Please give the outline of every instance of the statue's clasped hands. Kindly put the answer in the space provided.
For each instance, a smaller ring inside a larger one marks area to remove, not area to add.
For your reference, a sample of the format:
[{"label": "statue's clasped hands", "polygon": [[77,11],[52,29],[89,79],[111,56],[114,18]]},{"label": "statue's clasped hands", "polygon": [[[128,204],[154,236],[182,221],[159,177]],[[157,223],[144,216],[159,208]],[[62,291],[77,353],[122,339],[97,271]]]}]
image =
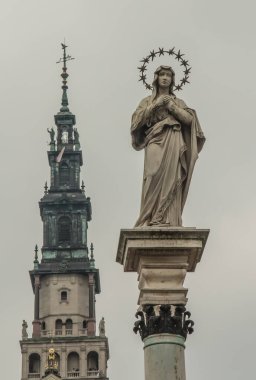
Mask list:
[{"label": "statue's clasped hands", "polygon": [[173,101],[172,97],[169,95],[162,95],[160,96],[159,96],[155,103],[154,108],[158,108],[164,106],[168,106],[166,107],[169,111],[173,111],[173,110],[175,103]]}]

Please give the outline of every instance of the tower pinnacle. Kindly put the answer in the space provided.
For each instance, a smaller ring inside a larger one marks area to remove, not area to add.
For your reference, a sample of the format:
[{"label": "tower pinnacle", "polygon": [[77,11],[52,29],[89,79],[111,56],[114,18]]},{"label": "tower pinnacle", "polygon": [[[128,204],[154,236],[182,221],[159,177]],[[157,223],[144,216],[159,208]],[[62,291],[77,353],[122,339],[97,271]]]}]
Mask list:
[{"label": "tower pinnacle", "polygon": [[61,59],[56,63],[60,63],[63,62],[62,72],[61,77],[63,78],[62,83],[63,83],[62,88],[63,91],[61,105],[62,103],[62,107],[60,109],[61,112],[69,112],[68,103],[67,88],[68,90],[67,81],[68,76],[67,69],[67,61],[75,59],[68,55],[66,53],[66,49],[68,46],[64,44],[66,43],[61,43],[61,44],[63,51],[63,58],[59,58]]}]

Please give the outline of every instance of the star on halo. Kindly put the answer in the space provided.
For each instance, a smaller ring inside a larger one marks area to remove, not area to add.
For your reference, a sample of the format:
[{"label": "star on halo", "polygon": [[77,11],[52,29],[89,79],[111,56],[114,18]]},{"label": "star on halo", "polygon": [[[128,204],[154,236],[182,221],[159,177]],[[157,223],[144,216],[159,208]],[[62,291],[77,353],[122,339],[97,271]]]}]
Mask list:
[{"label": "star on halo", "polygon": [[182,79],[181,83],[182,81],[182,85],[185,85],[186,83],[190,83],[188,80],[188,76],[186,76]]},{"label": "star on halo", "polygon": [[146,77],[143,73],[142,75],[141,73],[139,81],[141,81],[145,82]]},{"label": "star on halo", "polygon": [[180,66],[183,67],[183,74],[184,72],[183,78],[182,78],[178,81],[178,85],[174,86],[174,90],[180,91],[186,83],[191,83],[188,81],[191,70],[188,60],[187,60],[183,58],[184,54],[182,54],[180,50],[176,51],[174,47],[168,50],[163,49],[165,48],[159,47],[158,50],[152,50],[146,57],[141,60],[142,64],[138,67],[139,73],[139,81],[143,82],[144,86],[149,90],[152,90],[152,86],[147,82],[147,74],[146,76],[147,69],[147,65],[151,63],[155,58],[167,54],[174,57],[174,59],[178,61]]},{"label": "star on halo", "polygon": [[174,53],[174,49],[176,48],[171,48],[173,49],[169,49],[168,53],[169,55],[173,55]]},{"label": "star on halo", "polygon": [[139,71],[143,73],[143,72],[147,70],[145,63],[141,66],[137,68],[139,69]]},{"label": "star on halo", "polygon": [[183,56],[185,55],[183,54],[181,54],[180,49],[176,55],[176,59],[179,61],[182,57]]},{"label": "star on halo", "polygon": [[179,84],[176,86],[176,90],[179,91],[181,90],[182,86],[183,85]]},{"label": "star on halo", "polygon": [[180,61],[182,61],[181,65],[185,67],[188,65],[188,61],[183,59]]},{"label": "star on halo", "polygon": [[157,53],[159,53],[159,57],[162,55],[164,55],[164,48],[159,48],[159,52]]},{"label": "star on halo", "polygon": [[152,60],[153,62],[153,60],[156,56],[156,52],[153,50],[151,51],[149,56],[150,56]]},{"label": "star on halo", "polygon": [[191,67],[185,67],[187,68],[183,71],[185,74],[185,75],[189,75],[191,70]]},{"label": "star on halo", "polygon": [[145,65],[145,63],[149,63],[149,57],[145,57],[147,58],[143,58],[140,62],[143,62]]}]

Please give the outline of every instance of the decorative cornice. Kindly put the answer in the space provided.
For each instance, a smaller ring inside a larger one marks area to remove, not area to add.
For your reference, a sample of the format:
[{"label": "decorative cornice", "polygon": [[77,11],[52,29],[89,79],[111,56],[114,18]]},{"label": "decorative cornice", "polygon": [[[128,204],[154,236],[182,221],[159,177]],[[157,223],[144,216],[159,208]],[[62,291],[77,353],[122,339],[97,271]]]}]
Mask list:
[{"label": "decorative cornice", "polygon": [[[143,307],[143,311],[139,311],[135,314],[136,318],[140,317],[140,320],[135,322],[133,330],[135,333],[139,332],[143,341],[149,335],[165,333],[180,335],[186,339],[187,335],[193,333],[194,322],[190,319],[191,313],[187,311],[184,305],[163,305],[157,306],[151,305],[147,305]],[[159,309],[159,313],[155,312],[158,307]],[[172,313],[172,309],[174,310]]]}]

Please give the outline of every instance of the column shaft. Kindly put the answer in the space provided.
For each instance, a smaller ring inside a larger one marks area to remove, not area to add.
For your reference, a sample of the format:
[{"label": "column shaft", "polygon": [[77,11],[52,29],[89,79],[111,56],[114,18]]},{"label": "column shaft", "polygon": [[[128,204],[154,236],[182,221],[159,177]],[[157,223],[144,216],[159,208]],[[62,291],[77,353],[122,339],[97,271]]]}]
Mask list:
[{"label": "column shaft", "polygon": [[80,377],[87,377],[87,372],[86,359],[86,355],[85,346],[82,351],[81,349],[80,369]]},{"label": "column shaft", "polygon": [[95,312],[95,284],[94,275],[93,273],[89,273],[89,318],[87,322],[87,332],[88,336],[95,336],[96,329]]},{"label": "column shaft", "polygon": [[63,348],[61,350],[60,362],[60,366],[59,370],[61,377],[67,377],[67,370],[68,372],[67,365],[67,357],[66,350],[67,349]]},{"label": "column shaft", "polygon": [[35,320],[39,320],[39,288],[37,285],[35,288],[35,295],[34,310],[34,318]]},{"label": "column shaft", "polygon": [[144,353],[145,375],[145,380],[186,380],[185,370],[184,345],[185,340],[182,336],[171,334],[157,334],[155,335],[151,335],[144,339]]},{"label": "column shaft", "polygon": [[41,333],[41,324],[39,318],[39,298],[40,280],[40,276],[36,275],[35,278],[35,291],[34,310],[34,321],[32,322],[33,326],[33,330],[32,337],[40,337]]},{"label": "column shaft", "polygon": [[89,318],[95,318],[95,285],[94,276],[91,272],[89,275]]}]

